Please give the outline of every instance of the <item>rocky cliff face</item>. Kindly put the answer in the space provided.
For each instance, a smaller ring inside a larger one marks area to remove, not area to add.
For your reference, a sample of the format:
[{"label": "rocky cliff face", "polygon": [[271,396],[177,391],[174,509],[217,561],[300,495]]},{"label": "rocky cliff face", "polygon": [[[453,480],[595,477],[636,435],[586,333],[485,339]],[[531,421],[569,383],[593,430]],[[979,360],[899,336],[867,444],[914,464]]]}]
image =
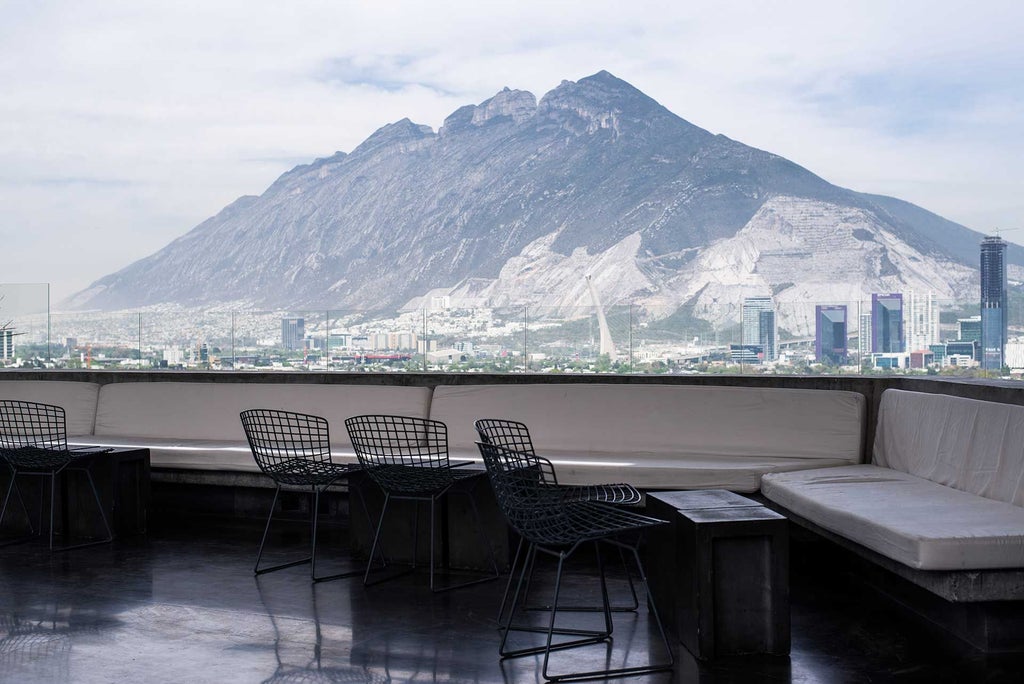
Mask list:
[{"label": "rocky cliff face", "polygon": [[[340,153],[288,171],[259,197],[244,197],[158,252],[94,283],[71,300],[81,308],[122,308],[169,302],[197,306],[229,302],[259,307],[384,310],[417,305],[428,292],[449,294],[453,304],[494,305],[525,302],[561,308],[590,304],[584,277],[591,274],[605,304],[634,301],[650,315],[667,315],[686,302],[704,317],[730,319],[744,294],[775,293],[782,301],[856,301],[873,292],[919,289],[954,299],[972,291],[980,235],[904,202],[840,189],[789,161],[693,126],[623,81],[603,71],[574,83],[566,81],[538,101],[528,92],[506,89],[480,105],[459,108],[435,131],[406,119],[383,127],[348,154]],[[1010,261],[1024,262],[1015,249]]]}]

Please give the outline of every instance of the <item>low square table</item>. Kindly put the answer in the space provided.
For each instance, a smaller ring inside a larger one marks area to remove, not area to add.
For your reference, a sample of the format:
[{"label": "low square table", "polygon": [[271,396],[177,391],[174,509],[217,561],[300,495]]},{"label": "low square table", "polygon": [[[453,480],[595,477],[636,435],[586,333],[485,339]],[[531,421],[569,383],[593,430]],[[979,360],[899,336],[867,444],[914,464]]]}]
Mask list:
[{"label": "low square table", "polygon": [[688,650],[700,659],[742,654],[789,654],[790,642],[787,518],[746,497],[722,489],[647,493],[647,514],[667,520],[672,524],[657,528],[651,535],[647,567],[652,594],[661,617]]},{"label": "low square table", "polygon": [[[150,496],[150,453],[148,448],[116,448],[83,458],[76,465],[88,465],[106,516],[115,538],[147,533]],[[96,505],[83,474],[61,475],[61,495],[55,513],[59,531],[68,530],[75,536],[101,536],[102,530],[96,511]],[[77,511],[78,515],[70,516],[71,510]],[[65,504],[70,501],[74,503],[70,507]]]}]

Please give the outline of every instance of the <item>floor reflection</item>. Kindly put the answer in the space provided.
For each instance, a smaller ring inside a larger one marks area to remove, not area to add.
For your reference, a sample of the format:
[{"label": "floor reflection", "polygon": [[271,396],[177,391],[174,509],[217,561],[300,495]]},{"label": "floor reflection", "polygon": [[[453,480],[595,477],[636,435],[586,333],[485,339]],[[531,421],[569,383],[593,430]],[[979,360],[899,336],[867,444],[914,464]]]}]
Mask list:
[{"label": "floor reflection", "polygon": [[50,604],[46,605],[29,605],[12,612],[0,615],[0,681],[18,682],[31,680],[58,683],[71,681],[71,670],[72,636],[94,635],[118,628],[119,621],[74,609],[65,605]]},{"label": "floor reflection", "polygon": [[307,583],[309,593],[308,604],[311,620],[295,618],[279,614],[278,609],[271,607],[275,599],[288,602],[288,609],[293,611],[299,608],[294,602],[296,592],[289,591],[276,595],[265,576],[259,576],[254,579],[260,599],[272,626],[274,638],[273,650],[277,666],[273,675],[263,680],[264,684],[339,682],[378,684],[392,681],[390,674],[374,672],[368,667],[351,665],[348,661],[350,630],[342,629],[344,633],[333,639],[325,638],[325,630],[321,622],[317,590],[328,585]]}]

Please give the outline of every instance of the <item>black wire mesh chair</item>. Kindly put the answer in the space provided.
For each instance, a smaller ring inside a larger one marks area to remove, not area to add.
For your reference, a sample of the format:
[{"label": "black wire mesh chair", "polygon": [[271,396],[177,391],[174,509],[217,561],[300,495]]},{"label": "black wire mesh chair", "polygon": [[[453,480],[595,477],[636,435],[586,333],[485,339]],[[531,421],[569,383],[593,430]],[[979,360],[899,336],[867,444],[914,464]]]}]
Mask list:
[{"label": "black wire mesh chair", "polygon": [[[431,591],[439,592],[495,579],[499,573],[493,549],[485,535],[482,521],[474,494],[475,484],[484,479],[485,472],[452,468],[448,451],[447,428],[443,422],[416,417],[385,415],[362,415],[348,418],[345,424],[357,456],[369,476],[384,492],[384,501],[372,543],[364,584],[368,583],[370,572],[378,549],[385,516],[391,500],[409,500],[415,502],[414,539],[418,537],[419,503],[428,503],[430,510],[430,536],[429,569]],[[487,552],[494,574],[441,588],[435,588],[435,561],[436,511],[439,500],[448,493],[464,495],[468,498],[476,520],[481,543]],[[416,569],[417,538],[414,543],[411,569]],[[381,552],[382,567],[388,563]],[[467,487],[454,487],[464,481]]]},{"label": "black wire mesh chair", "polygon": [[[6,463],[10,472],[10,479],[0,512],[0,525],[5,517],[12,495],[16,494],[29,522],[30,535],[4,543],[17,543],[39,536],[32,523],[17,483],[17,476],[36,476],[50,479],[49,510],[49,550],[63,551],[110,542],[114,538],[90,470],[92,462],[84,459],[111,449],[88,447],[69,449],[67,442],[65,412],[61,406],[17,400],[0,400],[0,460]],[[97,540],[54,548],[54,517],[57,478],[64,473],[75,471],[85,473],[105,532],[105,537]],[[39,512],[39,524],[42,528],[43,497],[41,492]]]},{"label": "black wire mesh chair", "polygon": [[[584,485],[565,485],[559,484],[554,466],[550,460],[537,455],[527,424],[514,420],[489,418],[476,420],[475,428],[482,441],[532,456],[528,465],[535,470],[540,485],[557,488],[564,502],[585,501],[596,501],[620,505],[636,505],[641,503],[642,495],[634,486],[624,483]],[[510,568],[509,576],[499,609],[497,620],[501,621],[507,608],[509,594],[522,553],[525,542],[521,536]],[[629,584],[632,603],[614,607],[614,611],[635,611],[638,606],[638,599],[625,556],[620,554]],[[577,610],[595,610],[590,607],[576,607]]]},{"label": "black wire mesh chair", "polygon": [[[274,409],[250,409],[241,412],[240,419],[254,458],[260,470],[274,481],[276,490],[260,544],[254,571],[258,575],[308,563],[312,580],[317,582],[348,577],[358,574],[360,570],[324,576],[316,576],[317,541],[320,494],[339,479],[344,478],[362,468],[356,464],[332,463],[328,421],[322,417]],[[278,499],[283,486],[308,487],[312,496],[311,521],[311,549],[309,557],[268,567],[261,568],[260,563]]]},{"label": "black wire mesh chair", "polygon": [[[541,464],[536,455],[519,452],[492,444],[479,442],[478,446],[502,511],[510,524],[528,543],[527,560],[522,566],[508,619],[500,624],[502,638],[498,653],[504,658],[543,654],[542,674],[548,681],[569,681],[637,675],[672,669],[674,662],[671,648],[651,596],[638,550],[642,531],[667,522],[602,502],[588,501],[566,502],[557,488],[546,485],[536,476]],[[613,621],[601,549],[602,543],[624,550],[632,556],[641,582],[645,585],[649,609],[659,632],[668,661],[637,666],[579,671],[553,675],[549,673],[549,660],[552,651],[612,641]],[[605,629],[591,630],[556,627],[556,615],[567,610],[558,606],[565,563],[581,548],[592,543],[595,549],[600,578]],[[520,594],[527,580],[532,560],[539,552],[557,559],[557,568],[547,629],[515,623]],[[514,649],[508,647],[509,634],[516,632],[545,632],[545,645]],[[555,643],[554,634],[575,637]]]}]

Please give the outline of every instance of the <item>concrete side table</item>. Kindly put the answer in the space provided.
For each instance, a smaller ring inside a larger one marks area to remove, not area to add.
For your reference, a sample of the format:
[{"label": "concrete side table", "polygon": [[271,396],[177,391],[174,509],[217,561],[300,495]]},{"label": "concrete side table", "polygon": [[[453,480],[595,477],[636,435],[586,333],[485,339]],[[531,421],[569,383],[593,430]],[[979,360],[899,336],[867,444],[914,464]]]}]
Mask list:
[{"label": "concrete side table", "polygon": [[787,521],[784,517],[751,500],[724,490],[706,490],[687,492],[665,492],[648,494],[647,510],[650,515],[668,520],[672,523],[656,530],[650,540],[649,579],[658,610],[685,647],[700,659],[739,654],[788,654],[790,649]]},{"label": "concrete side table", "polygon": [[[150,501],[150,453],[148,448],[118,448],[83,459],[83,464],[88,463],[107,519],[116,538],[147,533]],[[102,534],[101,523],[95,511],[96,505],[83,474],[60,475],[62,494],[57,503],[55,515],[59,531],[70,530],[72,535],[89,537]],[[70,515],[75,511],[84,512],[79,515]]]}]

